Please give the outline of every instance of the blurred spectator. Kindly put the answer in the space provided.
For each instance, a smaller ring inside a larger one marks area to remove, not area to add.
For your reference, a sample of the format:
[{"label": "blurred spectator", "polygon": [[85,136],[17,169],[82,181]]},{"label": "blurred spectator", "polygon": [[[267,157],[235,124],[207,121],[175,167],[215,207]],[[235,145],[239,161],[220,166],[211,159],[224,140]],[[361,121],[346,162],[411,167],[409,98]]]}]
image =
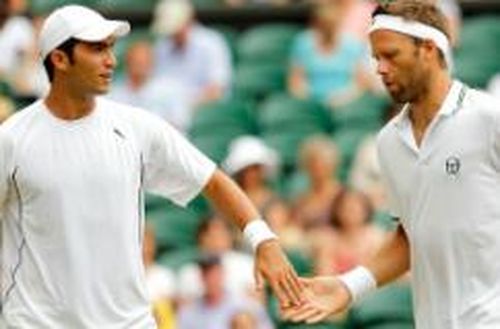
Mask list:
[{"label": "blurred spectator", "polygon": [[236,181],[257,207],[262,215],[269,223],[271,227],[280,237],[280,241],[285,247],[291,248],[295,247],[301,238],[300,232],[290,221],[291,214],[287,206],[279,196],[268,186],[269,180],[273,179],[278,168],[278,156],[276,152],[265,144],[260,138],[252,136],[243,136],[234,140],[230,145],[228,156],[224,162],[224,166],[229,174],[233,176]]},{"label": "blurred spectator", "polygon": [[231,317],[230,329],[258,329],[257,319],[255,317],[252,313],[245,311],[241,311],[243,312],[238,312],[234,314],[232,318]]},{"label": "blurred spectator", "polygon": [[[225,278],[224,283],[224,287],[227,293],[236,296],[248,296],[253,294],[255,290],[255,286],[253,274],[253,260],[250,255],[234,250],[232,236],[227,223],[221,218],[214,214],[213,216],[206,219],[201,223],[197,233],[197,241],[199,250],[203,253],[209,253],[221,256],[221,259]],[[180,298],[188,301],[203,295],[204,290],[199,269],[195,264],[189,264],[184,266],[179,270],[178,279],[178,293]]]},{"label": "blurred spectator", "polygon": [[332,204],[330,216],[331,223],[334,229],[329,238],[329,243],[316,243],[317,267],[318,274],[333,274],[344,273],[370,258],[379,248],[383,240],[385,233],[373,224],[373,208],[367,196],[360,192],[348,189],[344,189],[337,197]]},{"label": "blurred spectator", "polygon": [[500,73],[497,73],[490,81],[488,86],[488,90],[491,94],[499,99],[500,99]]},{"label": "blurred spectator", "polygon": [[5,81],[10,85],[15,95],[41,96],[41,89],[47,88],[47,82],[41,87],[34,83],[38,81],[33,77],[32,73],[36,72],[37,67],[42,67],[38,64],[35,43],[36,32],[32,23],[28,18],[21,16],[13,15],[8,2],[4,0],[0,2],[0,48],[2,52],[2,56],[0,56],[0,80]]},{"label": "blurred spectator", "polygon": [[175,322],[174,313],[172,307],[172,302],[175,291],[175,275],[165,268],[155,263],[156,249],[156,244],[154,230],[152,226],[146,224],[143,245],[143,258],[145,269],[146,286],[152,306],[155,319],[157,323],[158,329],[175,329]]},{"label": "blurred spectator", "polygon": [[361,142],[353,162],[350,174],[349,182],[353,188],[366,194],[376,210],[386,209],[385,200],[384,184],[382,178],[378,158],[376,142],[376,136],[372,135],[369,135]]},{"label": "blurred spectator", "polygon": [[14,111],[14,104],[12,100],[6,95],[4,95],[0,94],[0,123],[1,123],[7,119]]},{"label": "blurred spectator", "polygon": [[156,67],[155,72],[160,75],[170,77],[183,83],[187,89],[188,93],[195,104],[200,104],[220,99],[228,93],[232,72],[230,51],[223,36],[217,32],[201,25],[194,19],[194,8],[188,0],[161,0],[156,8],[153,28],[154,32],[161,37],[155,46]]},{"label": "blurred spectator", "polygon": [[241,296],[237,297],[227,293],[225,289],[225,281],[227,277],[223,267],[221,259],[217,256],[208,254],[202,256],[199,262],[199,267],[204,288],[204,292],[203,296],[198,298],[190,304],[181,307],[179,314],[178,329],[222,329],[231,328],[231,321],[234,315],[243,311],[251,313],[257,320],[259,329],[271,329],[272,326],[263,306],[252,300],[248,300]]},{"label": "blurred spectator", "polygon": [[165,119],[182,131],[185,131],[189,123],[190,111],[189,99],[186,91],[183,85],[177,81],[167,77],[153,77],[154,59],[153,51],[152,47],[147,40],[133,42],[127,49],[125,57],[125,71],[126,75],[124,79],[117,81],[114,85],[110,95],[111,98],[128,104],[146,109],[156,114]]},{"label": "blurred spectator", "polygon": [[378,2],[374,0],[339,0],[344,2],[345,10],[345,14],[343,18],[342,25],[344,31],[350,34],[360,40],[364,42],[367,40],[368,34],[368,29],[372,21],[371,16],[378,4]]},{"label": "blurred spectator", "polygon": [[289,90],[294,95],[301,98],[311,97],[329,105],[333,107],[352,101],[368,88],[372,89],[373,79],[368,70],[368,51],[362,42],[349,34],[345,33],[342,27],[342,17],[345,13],[341,4],[336,1],[322,1],[313,7],[311,27],[297,36],[292,49],[291,58],[291,66],[288,79]]},{"label": "blurred spectator", "polygon": [[299,224],[305,228],[313,228],[319,226],[323,226],[328,223],[329,212],[332,202],[342,189],[342,185],[338,180],[336,176],[337,168],[340,162],[338,151],[336,146],[332,140],[324,136],[313,136],[302,145],[300,152],[300,165],[308,177],[309,183],[309,189],[299,196],[294,204],[294,214]]},{"label": "blurred spectator", "polygon": [[26,14],[28,8],[28,4],[26,0],[6,0],[8,2],[9,8],[10,11],[12,15],[21,15]]}]

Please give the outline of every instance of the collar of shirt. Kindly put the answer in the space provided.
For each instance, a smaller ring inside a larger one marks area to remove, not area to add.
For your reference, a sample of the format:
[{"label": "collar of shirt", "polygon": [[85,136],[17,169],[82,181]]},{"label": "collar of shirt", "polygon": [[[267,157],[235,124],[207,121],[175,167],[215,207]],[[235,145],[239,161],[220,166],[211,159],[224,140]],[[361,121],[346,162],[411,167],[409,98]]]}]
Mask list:
[{"label": "collar of shirt", "polygon": [[[446,97],[437,114],[437,118],[446,117],[450,116],[456,113],[460,106],[461,91],[463,86],[461,82],[454,80]],[[396,117],[394,122],[397,128],[402,129],[406,127],[410,124],[409,113],[411,107],[411,103],[406,103],[400,112]]]},{"label": "collar of shirt", "polygon": [[434,134],[434,131],[442,119],[454,115],[460,108],[464,95],[465,87],[460,81],[454,81],[451,86],[449,91],[436,116],[432,121],[427,130],[420,146],[418,147],[414,138],[409,117],[409,113],[411,105],[407,103],[393,121],[395,127],[405,144],[416,154],[420,157],[425,158],[432,152],[433,147],[428,147],[435,144],[428,139]]}]

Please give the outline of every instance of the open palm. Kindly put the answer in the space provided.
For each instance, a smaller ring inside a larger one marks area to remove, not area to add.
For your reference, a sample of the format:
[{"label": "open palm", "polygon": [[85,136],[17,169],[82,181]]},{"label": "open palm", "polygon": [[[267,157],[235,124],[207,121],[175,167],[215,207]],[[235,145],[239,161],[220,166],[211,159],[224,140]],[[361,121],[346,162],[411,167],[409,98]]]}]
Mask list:
[{"label": "open palm", "polygon": [[335,277],[328,277],[325,276],[306,279],[302,277],[301,281],[305,289],[304,294],[305,298],[305,302],[299,306],[282,309],[281,312],[284,319],[296,322],[316,323],[321,321],[336,313],[343,311],[348,307],[351,298],[347,289],[343,283]]}]

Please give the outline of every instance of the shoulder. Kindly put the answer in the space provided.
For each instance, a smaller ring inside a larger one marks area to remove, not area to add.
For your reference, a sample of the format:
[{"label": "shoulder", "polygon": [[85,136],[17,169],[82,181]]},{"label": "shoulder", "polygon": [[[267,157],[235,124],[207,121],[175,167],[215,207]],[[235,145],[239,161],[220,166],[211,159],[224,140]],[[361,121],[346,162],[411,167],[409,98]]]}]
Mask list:
[{"label": "shoulder", "polygon": [[37,122],[37,118],[42,108],[42,100],[39,100],[34,103],[16,112],[7,119],[2,125],[2,129],[6,134],[14,136],[28,129]]},{"label": "shoulder", "polygon": [[483,91],[471,88],[468,88],[463,99],[462,107],[464,116],[468,120],[473,119],[478,120],[482,123],[487,124],[496,124],[500,118],[500,100],[487,93]]},{"label": "shoulder", "polygon": [[221,33],[213,29],[208,28],[204,26],[198,25],[193,28],[193,38],[198,45],[206,47],[216,47],[225,46],[226,44],[225,40]]},{"label": "shoulder", "polygon": [[401,119],[401,113],[400,113],[394,117],[383,126],[376,136],[376,143],[378,148],[381,149],[380,148],[385,146],[392,141],[396,132],[396,127],[398,123]]},{"label": "shoulder", "polygon": [[100,111],[104,112],[106,116],[108,116],[114,119],[123,121],[128,123],[134,126],[139,126],[151,124],[162,124],[163,120],[157,116],[142,108],[133,106],[120,102],[115,101],[109,98],[99,97],[97,105]]}]

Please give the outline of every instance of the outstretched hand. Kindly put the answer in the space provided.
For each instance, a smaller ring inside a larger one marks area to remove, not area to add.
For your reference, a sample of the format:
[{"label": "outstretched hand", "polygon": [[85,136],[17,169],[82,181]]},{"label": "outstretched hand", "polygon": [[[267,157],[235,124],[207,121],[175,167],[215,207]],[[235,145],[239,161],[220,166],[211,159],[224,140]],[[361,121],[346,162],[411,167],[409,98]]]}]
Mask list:
[{"label": "outstretched hand", "polygon": [[301,285],[304,287],[304,301],[300,306],[284,307],[280,309],[283,319],[295,322],[305,322],[309,324],[316,323],[324,320],[334,314],[344,311],[349,305],[351,301],[351,297],[347,288],[337,277],[331,276],[322,276],[311,278],[300,278]]},{"label": "outstretched hand", "polygon": [[285,307],[299,306],[303,301],[303,288],[295,271],[289,262],[284,253],[277,240],[272,239],[261,243],[257,248],[255,264],[255,275],[258,289],[263,289],[264,283],[264,279],[268,282],[279,301],[281,307]]}]

